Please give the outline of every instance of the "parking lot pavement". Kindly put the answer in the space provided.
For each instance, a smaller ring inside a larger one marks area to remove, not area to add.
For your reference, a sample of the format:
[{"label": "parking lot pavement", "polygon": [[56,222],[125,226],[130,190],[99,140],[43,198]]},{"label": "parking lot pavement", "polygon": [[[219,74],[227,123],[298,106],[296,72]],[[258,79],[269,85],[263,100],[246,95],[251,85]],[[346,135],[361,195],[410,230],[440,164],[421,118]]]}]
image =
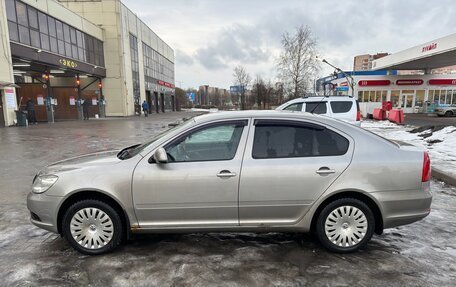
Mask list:
[{"label": "parking lot pavement", "polygon": [[404,120],[404,124],[418,127],[439,126],[456,126],[456,117],[439,117],[435,115],[419,114],[406,114]]},{"label": "parking lot pavement", "polygon": [[387,230],[382,236],[375,235],[365,251],[347,255],[331,254],[322,249],[310,235],[274,233],[261,234],[245,233],[224,233],[135,236],[132,240],[113,253],[101,256],[87,256],[77,253],[60,237],[35,227],[29,223],[25,200],[33,176],[38,169],[47,163],[83,153],[106,149],[118,148],[141,141],[166,128],[167,123],[189,115],[185,113],[175,113],[141,118],[117,119],[83,122],[68,122],[22,128],[0,129],[0,183],[0,276],[3,286],[232,286],[453,286],[456,279],[456,242],[453,237],[456,226],[456,188],[433,181],[434,199],[431,214],[423,220],[411,225]]}]

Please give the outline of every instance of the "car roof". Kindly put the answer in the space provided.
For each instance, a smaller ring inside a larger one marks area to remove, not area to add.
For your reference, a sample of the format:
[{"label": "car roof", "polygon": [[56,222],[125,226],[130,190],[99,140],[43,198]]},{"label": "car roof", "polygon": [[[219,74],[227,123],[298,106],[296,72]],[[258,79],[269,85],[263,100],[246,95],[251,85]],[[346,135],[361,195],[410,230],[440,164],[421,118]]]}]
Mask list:
[{"label": "car roof", "polygon": [[356,99],[350,96],[314,96],[310,97],[306,97],[294,99],[287,102],[288,103],[293,103],[306,102],[327,101],[347,101],[347,100],[351,101],[355,101]]},{"label": "car roof", "polygon": [[331,118],[315,114],[304,112],[285,111],[279,110],[245,110],[243,111],[222,111],[214,112],[198,116],[193,118],[196,123],[208,122],[227,119],[238,119],[256,117],[267,117],[277,119],[288,119],[292,118],[301,119],[305,119],[321,121],[328,121],[332,122],[337,121]]}]

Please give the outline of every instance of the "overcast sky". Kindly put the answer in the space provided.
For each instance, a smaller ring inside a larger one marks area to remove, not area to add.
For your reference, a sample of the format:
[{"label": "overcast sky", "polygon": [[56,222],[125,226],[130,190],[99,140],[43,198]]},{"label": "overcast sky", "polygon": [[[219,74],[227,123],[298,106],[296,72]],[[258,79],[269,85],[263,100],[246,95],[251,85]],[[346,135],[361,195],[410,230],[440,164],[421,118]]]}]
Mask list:
[{"label": "overcast sky", "polygon": [[[123,0],[123,2],[166,42],[175,50],[175,78],[177,87],[197,87],[204,84],[225,88],[233,84],[232,70],[237,65],[243,65],[252,76],[258,75],[275,80],[275,62],[281,48],[281,36],[285,31],[292,32],[299,25],[309,25],[318,42],[318,50],[321,56],[344,70],[352,70],[354,55],[381,52],[393,53],[456,32],[456,5],[454,0],[442,1],[403,1],[399,0],[383,1],[372,1],[274,0],[186,0]],[[333,70],[322,66],[321,76],[325,76]]]}]

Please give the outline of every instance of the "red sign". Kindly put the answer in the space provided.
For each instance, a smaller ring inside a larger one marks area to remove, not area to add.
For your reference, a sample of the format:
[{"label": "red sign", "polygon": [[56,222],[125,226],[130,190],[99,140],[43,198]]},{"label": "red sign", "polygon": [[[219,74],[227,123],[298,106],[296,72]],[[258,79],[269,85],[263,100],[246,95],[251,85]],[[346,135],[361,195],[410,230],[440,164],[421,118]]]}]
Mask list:
[{"label": "red sign", "polygon": [[419,79],[410,79],[406,80],[398,80],[396,81],[396,85],[421,85],[425,82],[423,80]]},{"label": "red sign", "polygon": [[429,81],[429,85],[456,85],[456,79],[432,79],[430,80]]},{"label": "red sign", "polygon": [[422,53],[432,50],[437,48],[437,43],[432,43],[423,47],[422,48]]},{"label": "red sign", "polygon": [[360,80],[358,83],[359,86],[387,86],[391,84],[390,80]]},{"label": "red sign", "polygon": [[176,87],[172,84],[164,81],[159,80],[156,82],[160,85],[171,88],[172,88]]}]

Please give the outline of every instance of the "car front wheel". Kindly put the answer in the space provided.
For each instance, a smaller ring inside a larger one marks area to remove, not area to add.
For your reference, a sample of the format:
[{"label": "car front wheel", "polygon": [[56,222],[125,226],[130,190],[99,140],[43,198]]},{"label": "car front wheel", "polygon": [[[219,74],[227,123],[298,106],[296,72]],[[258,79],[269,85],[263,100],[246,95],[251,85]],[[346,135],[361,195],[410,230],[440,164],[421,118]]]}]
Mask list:
[{"label": "car front wheel", "polygon": [[324,247],[330,251],[340,253],[347,253],[356,251],[366,246],[373,234],[375,225],[375,220],[371,209],[363,202],[357,199],[349,198],[343,198],[334,201],[325,206],[319,215],[316,226],[317,235],[319,240]]},{"label": "car front wheel", "polygon": [[89,199],[77,202],[70,207],[65,214],[62,223],[62,228],[63,234],[72,247],[84,254],[95,255],[106,253],[111,251],[119,245],[122,239],[122,222],[117,212],[109,205],[102,201]]},{"label": "car front wheel", "polygon": [[445,117],[449,117],[453,116],[453,112],[451,111],[446,111],[445,113]]}]

